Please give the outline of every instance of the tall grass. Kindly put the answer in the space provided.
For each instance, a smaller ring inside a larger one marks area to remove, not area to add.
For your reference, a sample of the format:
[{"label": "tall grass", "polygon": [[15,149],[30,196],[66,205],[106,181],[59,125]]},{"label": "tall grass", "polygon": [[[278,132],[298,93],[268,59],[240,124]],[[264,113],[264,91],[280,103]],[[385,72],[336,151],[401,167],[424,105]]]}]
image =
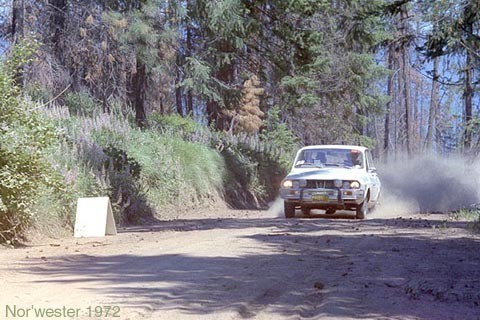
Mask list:
[{"label": "tall grass", "polygon": [[160,218],[181,216],[183,210],[213,205],[217,202],[225,201],[233,207],[250,208],[262,206],[275,197],[279,182],[286,172],[280,163],[290,156],[261,141],[258,136],[213,132],[189,119],[176,116],[156,116],[149,118],[149,128],[139,129],[131,121],[134,115],[114,110],[109,113],[92,112],[88,114],[76,112],[71,113],[68,107],[50,106],[43,110],[43,117],[61,130],[57,143],[52,145],[46,156],[54,171],[62,177],[64,186],[60,192],[46,188],[39,193],[35,202],[36,219],[35,226],[44,234],[54,226],[73,229],[77,199],[81,197],[98,196],[110,196],[117,223],[124,224],[148,222],[154,217]]},{"label": "tall grass", "polygon": [[450,217],[454,220],[461,220],[468,221],[469,223],[469,227],[473,232],[480,233],[480,208],[476,207],[470,207],[472,208],[467,208],[454,211],[450,213]]},{"label": "tall grass", "polygon": [[209,204],[219,198],[222,191],[225,172],[225,163],[218,151],[202,144],[186,141],[179,135],[172,132],[159,133],[156,129],[141,130],[130,124],[126,119],[112,113],[98,113],[91,116],[71,115],[67,108],[56,106],[45,111],[46,116],[55,121],[63,130],[63,137],[56,149],[52,150],[50,160],[57,171],[61,172],[66,185],[67,194],[64,198],[64,205],[68,212],[64,217],[64,221],[72,222],[77,197],[108,195],[112,200],[116,219],[121,223],[138,223],[155,216],[162,216],[162,212],[169,208],[190,208]]}]

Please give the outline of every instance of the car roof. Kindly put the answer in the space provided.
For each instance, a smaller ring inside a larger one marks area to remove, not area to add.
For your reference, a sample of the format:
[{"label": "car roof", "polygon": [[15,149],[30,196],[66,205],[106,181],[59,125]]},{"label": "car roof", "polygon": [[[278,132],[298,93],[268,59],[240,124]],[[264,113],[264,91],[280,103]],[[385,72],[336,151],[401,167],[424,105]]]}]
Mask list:
[{"label": "car roof", "polygon": [[312,146],[307,146],[300,149],[300,150],[319,149],[351,149],[358,150],[363,152],[369,148],[367,148],[362,146],[348,145],[310,145]]}]

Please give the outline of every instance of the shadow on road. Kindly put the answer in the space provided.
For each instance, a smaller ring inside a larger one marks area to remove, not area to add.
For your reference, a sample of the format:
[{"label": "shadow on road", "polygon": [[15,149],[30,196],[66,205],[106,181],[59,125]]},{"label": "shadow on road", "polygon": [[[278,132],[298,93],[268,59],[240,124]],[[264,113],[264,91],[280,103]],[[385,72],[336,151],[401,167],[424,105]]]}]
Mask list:
[{"label": "shadow on road", "polygon": [[[232,310],[243,318],[252,318],[262,312],[268,312],[272,317],[291,316],[309,318],[336,317],[340,319],[348,317],[382,319],[386,317],[398,319],[477,319],[480,302],[480,259],[478,239],[432,237],[421,230],[443,225],[442,221],[431,221],[400,219],[387,220],[377,219],[363,221],[353,220],[297,219],[200,219],[166,222],[147,228],[130,228],[127,232],[154,232],[170,230],[182,231],[220,229],[231,230],[254,228],[252,234],[232,235],[232,240],[248,239],[261,248],[269,248],[268,253],[248,254],[237,256],[200,256],[181,254],[138,255],[126,254],[99,256],[80,254],[54,257],[46,264],[41,261],[24,262],[23,273],[43,275],[41,283],[85,283],[85,290],[98,292],[125,304],[151,310],[179,310],[192,315],[203,315]],[[381,232],[389,227],[404,231],[397,233]],[[461,226],[461,223],[449,223],[450,227]],[[229,243],[217,243],[219,247]]]},{"label": "shadow on road", "polygon": [[355,214],[347,211],[343,211],[330,215],[319,213],[321,211],[316,211],[310,216],[303,216],[297,212],[296,218],[292,219],[278,218],[271,218],[266,214],[265,218],[258,217],[254,218],[209,218],[195,219],[157,220],[154,224],[146,226],[133,226],[120,229],[118,233],[134,233],[168,231],[188,231],[218,229],[246,229],[254,227],[267,228],[294,228],[298,232],[303,232],[336,229],[339,225],[348,229],[355,225],[359,225],[373,227],[394,227],[412,229],[451,228],[466,228],[469,223],[460,221],[451,221],[447,222],[443,220],[414,218],[396,218],[392,219],[384,218],[372,218],[365,220],[359,220],[355,218]]}]

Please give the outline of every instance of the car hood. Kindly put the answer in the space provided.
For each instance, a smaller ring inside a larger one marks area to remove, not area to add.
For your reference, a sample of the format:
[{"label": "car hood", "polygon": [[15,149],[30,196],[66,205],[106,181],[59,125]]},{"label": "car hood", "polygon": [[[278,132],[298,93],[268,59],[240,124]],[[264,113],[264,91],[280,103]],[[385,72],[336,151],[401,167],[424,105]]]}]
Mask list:
[{"label": "car hood", "polygon": [[298,179],[321,180],[333,180],[337,179],[342,180],[356,180],[362,182],[365,178],[365,171],[361,169],[335,168],[298,168],[291,171],[285,179]]}]

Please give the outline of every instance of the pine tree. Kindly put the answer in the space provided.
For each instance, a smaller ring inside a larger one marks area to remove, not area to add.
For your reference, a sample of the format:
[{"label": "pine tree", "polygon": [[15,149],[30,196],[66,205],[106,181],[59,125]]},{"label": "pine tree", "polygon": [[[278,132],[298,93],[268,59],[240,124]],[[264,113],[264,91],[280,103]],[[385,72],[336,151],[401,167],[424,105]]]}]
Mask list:
[{"label": "pine tree", "polygon": [[467,152],[472,146],[472,129],[474,124],[472,102],[474,93],[473,78],[473,70],[480,67],[480,60],[477,53],[480,47],[480,39],[476,34],[480,27],[479,23],[480,19],[480,3],[475,0],[462,0],[457,3],[442,0],[430,3],[430,7],[423,9],[428,12],[427,17],[432,24],[432,31],[429,35],[423,49],[426,56],[432,59],[443,56],[463,56],[463,80],[464,122],[463,147]]}]

